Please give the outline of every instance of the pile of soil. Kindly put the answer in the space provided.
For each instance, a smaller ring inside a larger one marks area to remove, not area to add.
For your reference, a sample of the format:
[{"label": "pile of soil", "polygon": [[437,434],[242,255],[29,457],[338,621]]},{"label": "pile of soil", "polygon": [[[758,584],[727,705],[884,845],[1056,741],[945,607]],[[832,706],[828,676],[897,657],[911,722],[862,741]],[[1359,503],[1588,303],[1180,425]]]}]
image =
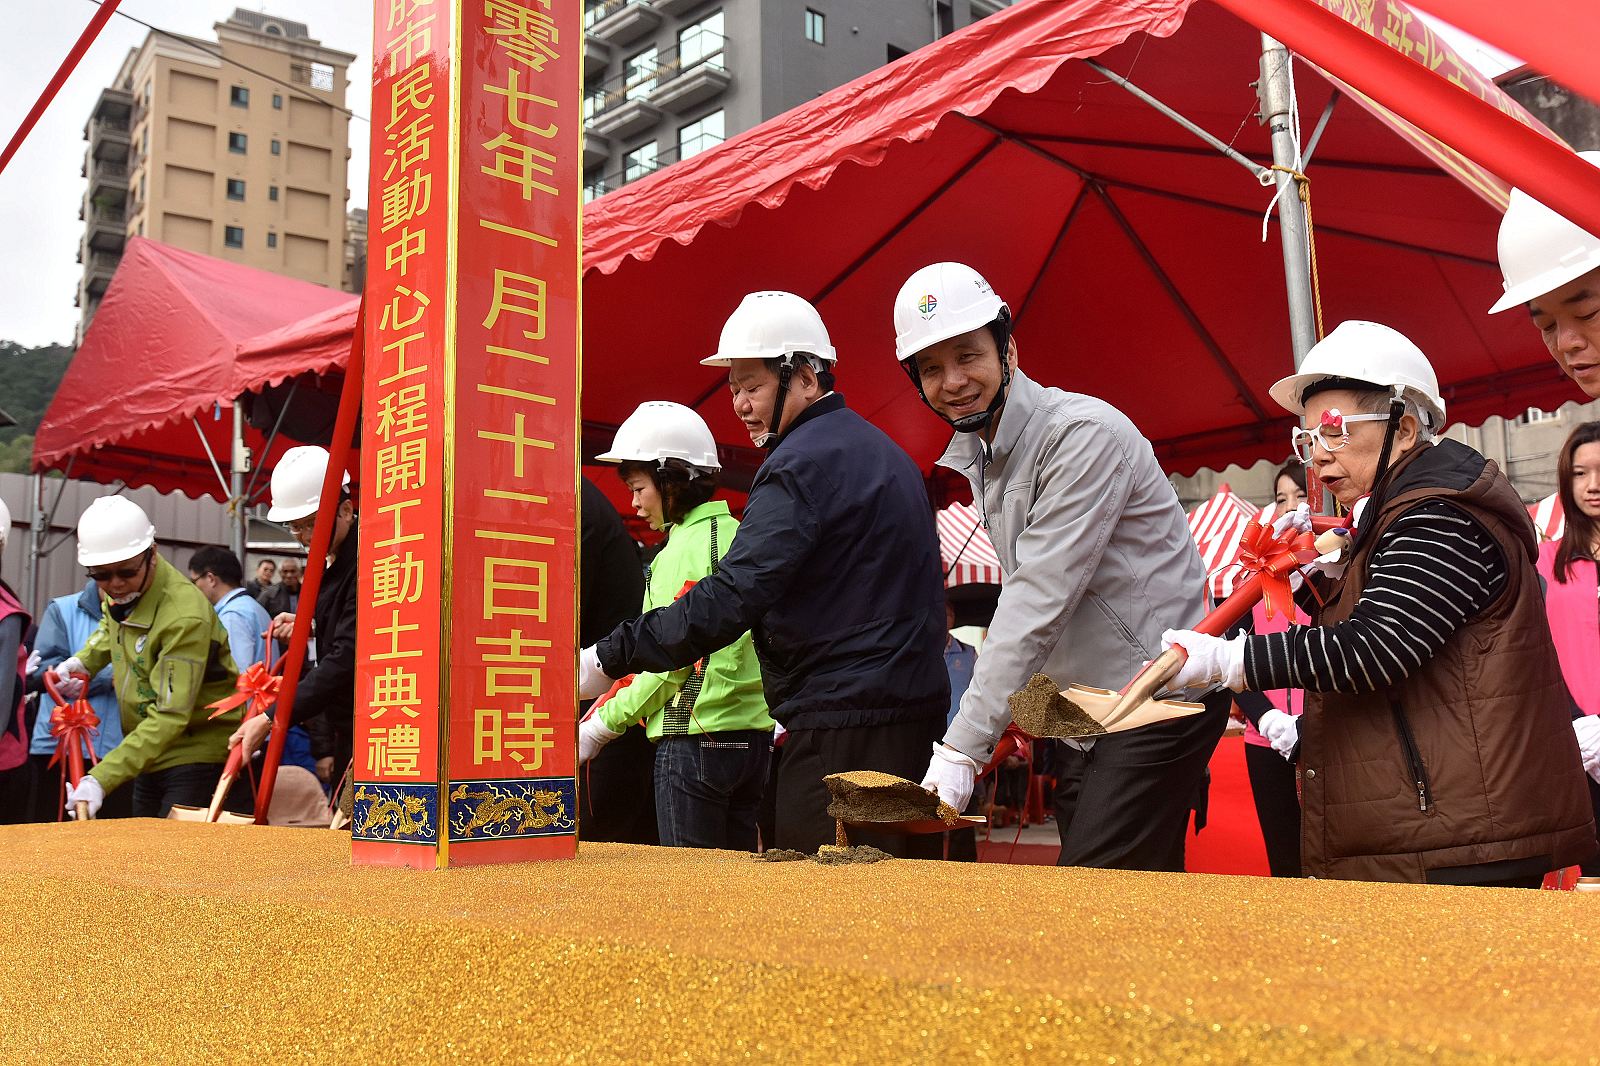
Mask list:
[{"label": "pile of soil", "polygon": [[806,861],[811,857],[801,852],[788,849],[768,849],[757,856],[763,861],[776,862]]},{"label": "pile of soil", "polygon": [[894,857],[872,846],[854,846],[842,847],[823,845],[814,859],[819,863],[825,865],[841,865],[875,863],[893,858]]},{"label": "pile of soil", "polygon": [[1035,737],[1074,738],[1104,735],[1107,731],[1101,723],[1063,695],[1057,682],[1043,674],[1034,674],[1023,689],[1012,694],[1008,700],[1013,719],[1018,727]]},{"label": "pile of soil", "polygon": [[827,814],[842,822],[902,822],[938,818],[948,825],[956,825],[960,819],[959,812],[940,802],[935,794],[908,780],[876,771],[853,771],[825,776],[824,781],[832,797]]}]

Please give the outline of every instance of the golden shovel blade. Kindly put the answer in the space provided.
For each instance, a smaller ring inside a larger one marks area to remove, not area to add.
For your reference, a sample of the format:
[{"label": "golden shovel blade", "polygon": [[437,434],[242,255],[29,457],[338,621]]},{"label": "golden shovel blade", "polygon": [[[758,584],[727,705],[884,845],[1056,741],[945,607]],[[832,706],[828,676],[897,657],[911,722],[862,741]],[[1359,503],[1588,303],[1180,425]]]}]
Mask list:
[{"label": "golden shovel blade", "polygon": [[[211,821],[208,810],[204,808],[174,804],[169,810],[167,817],[171,820],[202,822]],[[214,820],[218,824],[234,824],[239,825],[254,824],[253,817],[222,810]]]},{"label": "golden shovel blade", "polygon": [[1202,704],[1178,700],[1146,698],[1127,706],[1125,694],[1106,689],[1072,684],[1063,689],[1046,675],[1036,674],[1024,688],[1011,696],[1009,702],[1013,718],[1018,727],[1036,737],[1083,739],[1118,732],[1198,714],[1205,710]]}]

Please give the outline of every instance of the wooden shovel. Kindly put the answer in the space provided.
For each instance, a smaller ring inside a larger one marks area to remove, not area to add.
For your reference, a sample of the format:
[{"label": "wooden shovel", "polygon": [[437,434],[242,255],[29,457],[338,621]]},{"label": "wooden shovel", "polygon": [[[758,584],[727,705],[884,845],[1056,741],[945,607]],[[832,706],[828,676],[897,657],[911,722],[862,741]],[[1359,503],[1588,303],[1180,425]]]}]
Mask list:
[{"label": "wooden shovel", "polygon": [[[1088,737],[1122,731],[1203,712],[1203,704],[1171,699],[1161,700],[1153,698],[1180,670],[1188,658],[1185,649],[1174,645],[1146,666],[1122,692],[1074,684],[1053,694],[1055,683],[1037,674],[1027,687],[1011,697],[1011,708],[1019,726],[1033,735],[1063,738]],[[1265,587],[1259,571],[1238,586],[1232,594],[1193,628],[1200,633],[1219,637],[1247,614],[1264,595]],[[1319,556],[1343,549],[1350,542],[1347,530],[1338,528],[1322,533],[1313,544]]]}]

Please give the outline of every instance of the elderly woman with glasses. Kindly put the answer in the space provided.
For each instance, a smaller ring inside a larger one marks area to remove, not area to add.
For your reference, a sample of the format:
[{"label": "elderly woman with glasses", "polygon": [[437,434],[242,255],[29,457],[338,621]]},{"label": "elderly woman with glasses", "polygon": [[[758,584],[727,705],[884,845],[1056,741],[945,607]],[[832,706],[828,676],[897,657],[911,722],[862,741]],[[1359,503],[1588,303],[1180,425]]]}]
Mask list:
[{"label": "elderly woman with glasses", "polygon": [[[1164,641],[1189,653],[1173,688],[1221,684],[1236,690],[1306,689],[1306,712],[1298,720],[1303,872],[1318,878],[1537,888],[1546,873],[1586,859],[1593,848],[1593,823],[1567,695],[1540,595],[1535,534],[1521,499],[1495,464],[1459,442],[1433,439],[1444,423],[1444,405],[1428,358],[1402,334],[1373,322],[1345,322],[1309,352],[1299,373],[1275,383],[1272,398],[1301,420],[1294,447],[1349,516],[1355,537],[1344,556],[1319,559],[1305,567],[1302,600],[1314,623],[1280,633],[1222,639],[1169,630]],[[1311,530],[1303,508],[1278,520],[1275,530]]]}]

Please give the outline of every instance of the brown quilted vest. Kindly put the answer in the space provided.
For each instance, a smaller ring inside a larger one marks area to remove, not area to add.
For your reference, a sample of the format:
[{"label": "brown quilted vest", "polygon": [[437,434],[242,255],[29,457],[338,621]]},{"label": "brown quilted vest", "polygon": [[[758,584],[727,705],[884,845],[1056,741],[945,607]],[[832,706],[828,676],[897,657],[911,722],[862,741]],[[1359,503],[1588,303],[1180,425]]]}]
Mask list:
[{"label": "brown quilted vest", "polygon": [[1593,851],[1595,837],[1585,777],[1571,724],[1570,705],[1547,623],[1536,569],[1536,536],[1522,501],[1494,463],[1455,441],[1415,448],[1394,464],[1374,497],[1377,513],[1365,515],[1344,577],[1326,597],[1316,623],[1331,626],[1349,618],[1364,589],[1374,548],[1393,521],[1424,500],[1444,500],[1471,516],[1492,536],[1509,564],[1505,584],[1496,600],[1452,634],[1434,658],[1393,689],[1362,693],[1309,693],[1300,726],[1304,872],[1312,877],[1421,883],[1430,869],[1548,857],[1550,870],[1582,861]]}]

